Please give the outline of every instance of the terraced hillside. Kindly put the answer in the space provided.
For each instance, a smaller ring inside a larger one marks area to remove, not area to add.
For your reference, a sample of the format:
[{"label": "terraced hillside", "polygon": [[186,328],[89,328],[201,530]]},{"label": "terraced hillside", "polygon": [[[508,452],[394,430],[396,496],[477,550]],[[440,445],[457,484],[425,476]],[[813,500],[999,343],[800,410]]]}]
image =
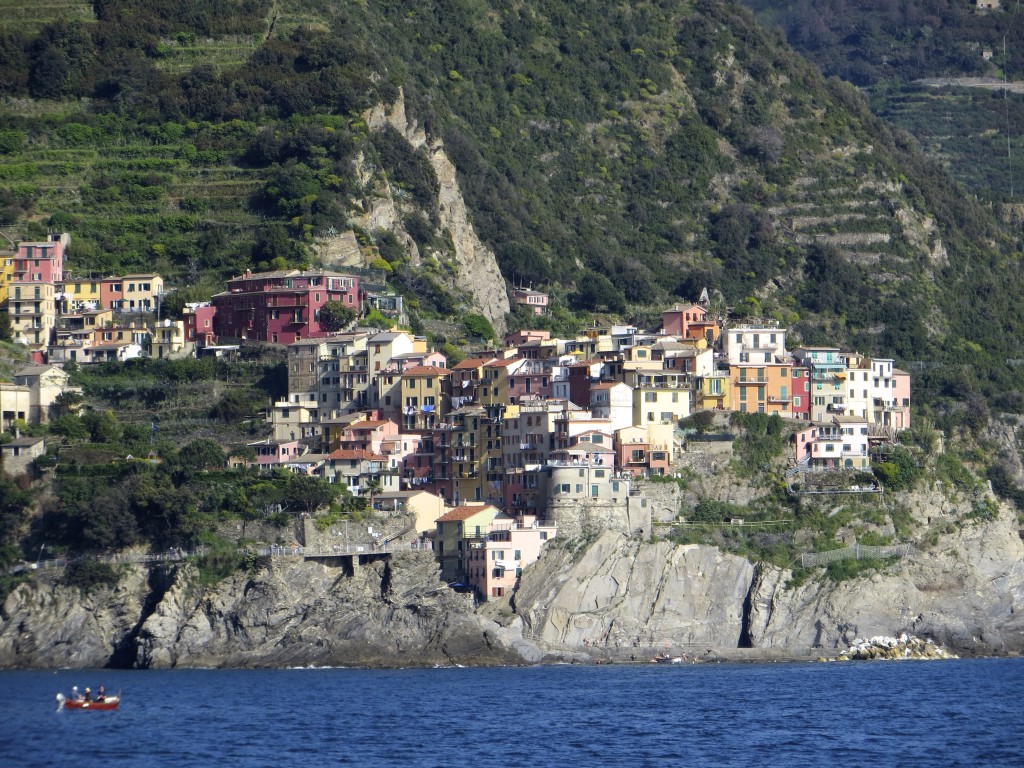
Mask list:
[{"label": "terraced hillside", "polygon": [[[555,317],[545,323],[573,327],[596,313],[645,318],[669,301],[695,297],[705,285],[721,292],[733,313],[784,322],[800,340],[829,341],[911,360],[972,362],[935,387],[945,393],[1018,387],[1002,361],[1024,357],[1024,328],[1018,248],[996,219],[870,111],[860,92],[821,75],[731,2],[624,3],[617,0],[546,0],[526,5],[496,0],[381,0],[365,3],[270,0],[126,0],[98,4],[95,24],[47,28],[5,64],[12,75],[0,83],[0,214],[8,223],[73,231],[71,268],[97,272],[157,269],[182,283],[218,285],[224,276],[251,266],[309,264],[316,234],[332,230],[391,276],[390,283],[407,294],[416,329],[475,310],[455,281],[456,246],[467,231],[452,225],[450,213],[464,205],[480,248],[503,273],[487,273],[496,296],[523,276],[549,287]],[[53,58],[62,68],[60,78],[45,78]],[[536,319],[516,315],[513,327]]]},{"label": "terraced hillside", "polygon": [[36,130],[18,154],[0,163],[0,179],[16,196],[32,198],[34,211],[45,212],[51,224],[75,233],[78,243],[74,266],[81,270],[154,269],[171,275],[181,271],[182,248],[191,247],[198,231],[217,231],[242,247],[250,246],[261,218],[249,209],[248,200],[262,184],[257,170],[233,164],[257,130],[257,126],[165,125],[130,136],[75,120],[88,118],[79,105],[67,103],[64,110],[36,121]]},{"label": "terraced hillside", "polygon": [[92,3],[87,1],[65,0],[0,0],[0,30],[12,30],[28,33],[36,33],[45,25],[55,21],[68,21],[91,22],[96,20]]}]

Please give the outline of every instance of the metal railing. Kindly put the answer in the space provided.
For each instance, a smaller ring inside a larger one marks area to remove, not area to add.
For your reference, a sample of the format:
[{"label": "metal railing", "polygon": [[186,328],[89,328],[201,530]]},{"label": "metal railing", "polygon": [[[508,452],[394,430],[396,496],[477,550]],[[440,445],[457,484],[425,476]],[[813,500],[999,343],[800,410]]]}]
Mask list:
[{"label": "metal railing", "polygon": [[805,553],[801,555],[801,566],[806,567],[825,565],[847,559],[881,559],[893,557],[906,557],[915,549],[909,544],[878,546],[856,544],[839,549],[815,553]]}]

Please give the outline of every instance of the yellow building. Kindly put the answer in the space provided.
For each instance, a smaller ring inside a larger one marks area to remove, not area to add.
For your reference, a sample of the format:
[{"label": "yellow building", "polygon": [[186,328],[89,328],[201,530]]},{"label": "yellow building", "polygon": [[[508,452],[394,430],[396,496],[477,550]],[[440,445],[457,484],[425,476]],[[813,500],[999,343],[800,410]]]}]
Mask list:
[{"label": "yellow building", "polygon": [[468,503],[457,507],[436,520],[435,554],[441,565],[441,578],[447,581],[459,581],[467,584],[467,573],[466,562],[469,558],[470,544],[475,540],[479,542],[484,540],[489,532],[495,517],[501,512],[496,506],[480,503]]},{"label": "yellow building", "polygon": [[468,405],[460,408],[446,415],[443,422],[434,431],[434,485],[453,505],[470,501],[501,503],[501,486],[503,478],[500,420],[490,417],[482,406]]},{"label": "yellow building", "polygon": [[9,251],[0,251],[0,306],[8,300],[9,286],[13,280],[14,274],[14,253]]},{"label": "yellow building", "polygon": [[168,358],[181,353],[185,346],[185,333],[184,322],[180,320],[175,321],[164,320],[157,323],[152,332],[150,339],[150,357],[157,358]]},{"label": "yellow building", "polygon": [[101,281],[93,278],[80,278],[76,279],[67,279],[56,284],[57,302],[60,307],[62,314],[74,313],[90,307],[98,308],[102,307]]},{"label": "yellow building", "polygon": [[500,408],[509,403],[510,391],[510,381],[509,374],[510,368],[523,362],[522,358],[511,358],[507,359],[493,360],[483,365],[482,380],[477,390],[477,402],[493,414],[495,408]]},{"label": "yellow building", "polygon": [[728,374],[724,372],[717,372],[711,375],[697,378],[695,410],[731,410],[731,382]]},{"label": "yellow building", "polygon": [[10,289],[11,296],[7,305],[11,317],[13,336],[17,342],[33,346],[48,345],[56,320],[53,283],[16,283]]},{"label": "yellow building", "polygon": [[688,417],[692,409],[692,378],[689,374],[664,371],[654,374],[638,374],[626,380],[633,388],[633,425],[641,425],[669,423],[677,422]]},{"label": "yellow building", "polygon": [[448,411],[449,397],[447,390],[447,381],[452,371],[432,366],[414,366],[401,373],[402,427],[406,430],[429,430],[434,428],[443,418]]}]

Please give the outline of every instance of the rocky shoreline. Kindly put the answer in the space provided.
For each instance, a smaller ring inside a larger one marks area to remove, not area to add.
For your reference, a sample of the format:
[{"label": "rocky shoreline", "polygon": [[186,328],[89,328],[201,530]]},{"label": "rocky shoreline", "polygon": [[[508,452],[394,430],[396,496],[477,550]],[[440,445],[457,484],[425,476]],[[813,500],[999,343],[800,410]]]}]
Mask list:
[{"label": "rocky shoreline", "polygon": [[59,573],[35,575],[34,581],[18,586],[0,606],[0,668],[223,668],[471,666],[528,665],[552,663],[647,663],[663,652],[696,663],[782,663],[830,659],[947,658],[953,656],[1020,656],[1024,649],[1024,579],[1024,547],[1012,516],[996,520],[959,529],[936,548],[859,579],[836,583],[824,578],[789,586],[791,572],[704,546],[657,542],[605,530],[584,548],[551,547],[525,572],[512,599],[475,606],[470,596],[452,591],[440,580],[438,563],[429,552],[400,552],[352,567],[301,557],[267,558],[249,572],[240,572],[209,588],[200,587],[189,563],[124,566],[118,585],[85,593],[60,583]]}]

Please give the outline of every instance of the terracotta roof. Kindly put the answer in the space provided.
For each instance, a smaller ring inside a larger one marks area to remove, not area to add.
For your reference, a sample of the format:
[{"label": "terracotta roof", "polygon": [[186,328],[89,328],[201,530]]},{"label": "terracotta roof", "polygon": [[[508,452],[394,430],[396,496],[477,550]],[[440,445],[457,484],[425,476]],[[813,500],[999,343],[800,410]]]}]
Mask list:
[{"label": "terracotta roof", "polygon": [[456,507],[444,515],[436,519],[436,522],[464,521],[485,510],[490,509],[494,510],[496,514],[501,511],[491,505],[482,504],[470,506],[465,505]]},{"label": "terracotta roof", "polygon": [[375,429],[387,424],[390,423],[390,420],[364,420],[353,423],[350,429],[355,430],[364,430]]},{"label": "terracotta roof", "polygon": [[408,377],[416,377],[441,376],[450,375],[451,371],[449,369],[445,369],[432,366],[424,366],[414,366],[403,371],[401,375]]},{"label": "terracotta roof", "polygon": [[628,385],[624,385],[623,382],[613,381],[611,382],[602,382],[595,384],[590,387],[591,391],[600,390],[605,390],[610,389],[621,384],[628,387]]}]

